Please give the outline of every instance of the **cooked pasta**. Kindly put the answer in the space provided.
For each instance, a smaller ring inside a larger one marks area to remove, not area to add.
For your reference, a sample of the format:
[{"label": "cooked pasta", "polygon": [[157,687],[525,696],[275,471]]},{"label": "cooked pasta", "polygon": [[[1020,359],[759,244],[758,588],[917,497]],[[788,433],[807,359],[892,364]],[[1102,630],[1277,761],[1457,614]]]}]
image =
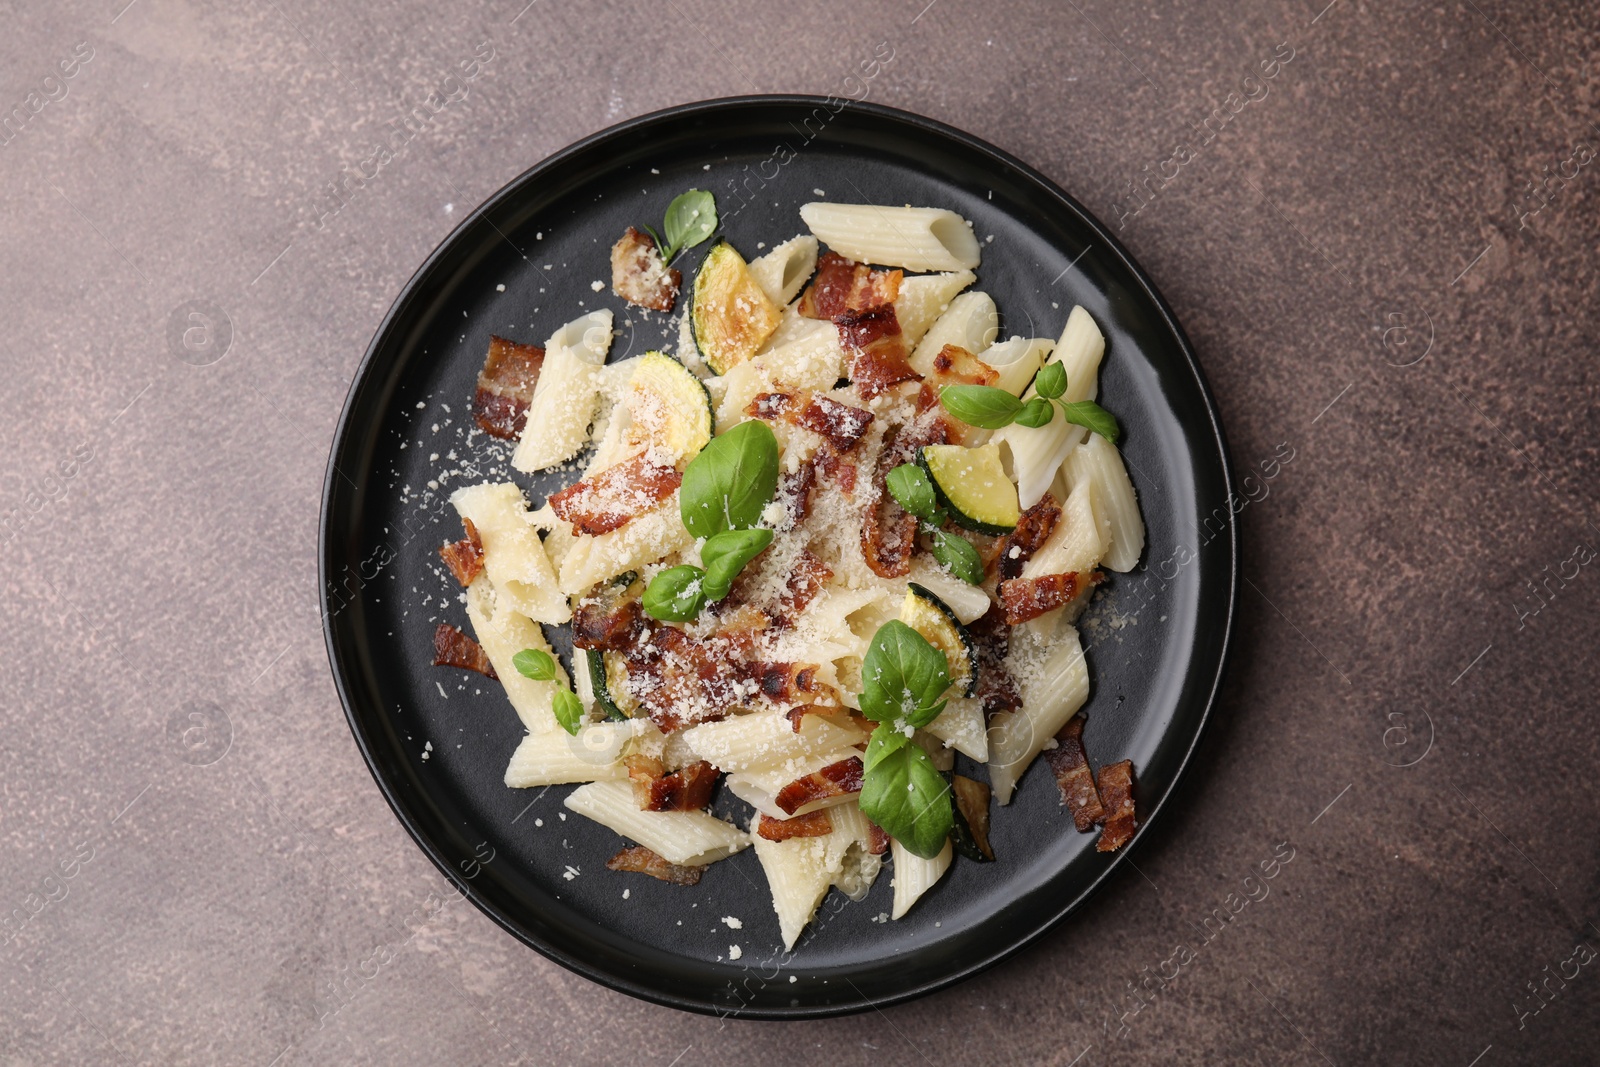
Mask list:
[{"label": "cooked pasta", "polygon": [[920,271],[975,269],[980,263],[980,247],[969,223],[952,210],[813,202],[800,207],[801,216],[818,239],[840,254],[856,261]]},{"label": "cooked pasta", "polygon": [[612,313],[605,309],[582,316],[563,326],[547,340],[544,361],[530,406],[524,431],[512,460],[513,468],[527,473],[544,469],[572,458],[587,444],[589,428],[599,402],[602,379],[599,369],[604,362],[612,339]]},{"label": "cooked pasta", "polygon": [[998,313],[994,301],[988,294],[974,291],[962,293],[953,299],[946,310],[920,339],[910,359],[910,366],[925,378],[932,373],[934,359],[946,345],[954,345],[980,356],[989,348],[998,331]]}]

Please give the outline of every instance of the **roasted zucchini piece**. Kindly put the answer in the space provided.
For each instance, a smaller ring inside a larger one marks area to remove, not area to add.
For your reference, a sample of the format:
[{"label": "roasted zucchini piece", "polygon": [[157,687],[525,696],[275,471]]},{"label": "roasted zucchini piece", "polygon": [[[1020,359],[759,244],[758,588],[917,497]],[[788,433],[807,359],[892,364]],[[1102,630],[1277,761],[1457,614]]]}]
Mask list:
[{"label": "roasted zucchini piece", "polygon": [[976,646],[970,634],[952,610],[938,596],[917,583],[908,583],[908,591],[902,606],[900,619],[947,656],[952,687],[965,696],[972,696],[976,692],[978,665]]},{"label": "roasted zucchini piece", "polygon": [[1008,533],[1018,525],[1021,513],[1016,486],[1005,473],[997,443],[989,443],[975,449],[956,445],[927,445],[919,452],[918,461],[933,483],[940,499],[954,521],[970,530],[995,535]]},{"label": "roasted zucchini piece", "polygon": [[697,349],[715,374],[721,375],[751,357],[777,328],[781,317],[781,310],[764,292],[751,274],[745,261],[731,245],[724,240],[711,249],[694,281],[690,318]]},{"label": "roasted zucchini piece", "polygon": [[585,652],[593,692],[597,703],[605,718],[613,720],[625,720],[635,716],[629,712],[637,712],[637,703],[627,693],[623,684],[626,678],[626,668],[619,653],[586,648]]},{"label": "roasted zucchini piece", "polygon": [[990,787],[985,783],[959,775],[948,775],[954,799],[954,816],[951,839],[954,850],[967,858],[980,862],[992,862],[995,858],[988,836]]},{"label": "roasted zucchini piece", "polygon": [[701,381],[678,360],[658,351],[650,351],[640,356],[628,386],[627,405],[634,427],[652,443],[664,446],[683,459],[693,459],[712,437],[714,416],[710,396]]}]

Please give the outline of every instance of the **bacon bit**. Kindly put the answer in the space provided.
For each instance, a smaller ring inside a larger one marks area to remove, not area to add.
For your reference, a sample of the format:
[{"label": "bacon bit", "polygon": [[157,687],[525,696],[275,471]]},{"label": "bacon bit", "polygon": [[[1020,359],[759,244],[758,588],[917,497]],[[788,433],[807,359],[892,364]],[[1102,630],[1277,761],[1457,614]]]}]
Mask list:
[{"label": "bacon bit", "polygon": [[946,443],[948,439],[948,422],[938,415],[900,432],[881,453],[860,532],[860,543],[865,561],[878,577],[903,578],[909,571],[911,557],[916,548],[917,519],[904,511],[886,490],[886,475],[896,467],[912,460],[924,445]]},{"label": "bacon bit", "polygon": [[799,310],[804,317],[836,321],[844,314],[869,310],[892,304],[898,296],[904,273],[899,270],[887,271],[875,270],[829,251],[818,258],[816,276],[801,298]]},{"label": "bacon bit", "polygon": [[847,461],[841,457],[828,446],[824,446],[813,456],[813,461],[823,474],[831,480],[848,496],[853,496],[855,490],[857,469],[856,464]]},{"label": "bacon bit", "polygon": [[774,819],[762,813],[758,818],[757,833],[761,838],[772,841],[782,841],[794,838],[805,838],[825,836],[833,831],[832,821],[825,808],[788,819]]},{"label": "bacon bit", "polygon": [[682,481],[682,474],[674,467],[655,463],[646,453],[607,469],[591,478],[582,480],[550,496],[548,502],[557,516],[570,523],[578,534],[597,535],[618,529],[677,490]]},{"label": "bacon bit", "polygon": [[775,703],[801,702],[811,704],[834,700],[837,696],[837,690],[818,679],[818,665],[801,663],[767,663],[758,666],[758,685],[763,696]]},{"label": "bacon bit", "polygon": [[667,313],[672,310],[681,285],[682,276],[680,271],[666,267],[653,239],[631,226],[611,249],[612,287],[614,293],[629,303]]},{"label": "bacon bit", "polygon": [[[841,715],[868,734],[876,724],[865,719],[852,709],[845,708],[840,704],[807,703],[797,705],[784,714],[794,733],[801,732],[805,715],[817,715],[830,720],[835,720]],[[838,692],[830,686],[821,686],[836,698]]]},{"label": "bacon bit", "polygon": [[707,806],[719,773],[709,762],[699,761],[670,774],[665,773],[662,761],[646,756],[630,756],[625,761],[629,778],[633,785],[636,800],[643,811],[695,811]]},{"label": "bacon bit", "polygon": [[1021,707],[1020,692],[1007,666],[1009,628],[1005,621],[1003,610],[997,605],[992,605],[986,613],[967,627],[977,651],[978,665],[978,685],[976,694],[986,718],[1003,711],[1014,712]]},{"label": "bacon bit", "polygon": [[1062,796],[1062,803],[1068,806],[1078,832],[1086,832],[1105,817],[1106,812],[1101,800],[1081,742],[1081,735],[1084,724],[1083,715],[1074,716],[1055,736],[1057,748],[1045,752],[1045,757],[1054,774]]},{"label": "bacon bit", "polygon": [[606,863],[607,868],[614,871],[642,873],[674,885],[693,886],[697,884],[706,868],[702,866],[683,866],[672,864],[644,846],[631,846],[622,849]]},{"label": "bacon bit", "polygon": [[869,842],[867,848],[868,853],[874,855],[881,855],[888,851],[890,844],[890,836],[874,823],[869,821]]},{"label": "bacon bit", "polygon": [[[992,386],[999,374],[969,351],[957,345],[946,345],[934,358],[931,372],[924,381],[919,392],[916,409],[918,413],[939,407],[939,395],[942,388],[948,385],[971,385]],[[982,431],[957,420],[951,434],[954,444],[970,444]]]},{"label": "bacon bit", "polygon": [[909,365],[909,351],[892,305],[865,312],[847,314],[836,321],[842,345],[849,361],[849,376],[864,399],[871,400],[901,382],[920,380],[921,376]]},{"label": "bacon bit", "polygon": [[637,599],[626,600],[619,604],[593,599],[580,602],[573,614],[572,625],[573,643],[577,648],[622,651],[632,646],[642,625],[641,606]]},{"label": "bacon bit", "polygon": [[1000,600],[1005,612],[1005,622],[1014,626],[1038,617],[1067,603],[1077,594],[1080,585],[1077,573],[1045,575],[1033,578],[1017,578],[1001,582],[998,588]]},{"label": "bacon bit", "polygon": [[1097,844],[1097,851],[1106,852],[1115,850],[1128,842],[1134,834],[1136,826],[1131,760],[1124,761],[1100,767],[1098,778],[1098,791],[1106,810],[1101,837]]},{"label": "bacon bit", "polygon": [[434,636],[434,654],[433,665],[454,667],[475,671],[491,679],[498,679],[498,675],[483,648],[472,638],[454,626],[447,623],[439,623],[436,628]]},{"label": "bacon bit", "polygon": [[837,692],[816,679],[814,665],[760,662],[753,657],[755,629],[720,632],[710,637],[695,637],[674,626],[660,625],[651,630],[649,640],[623,650],[629,674],[629,690],[659,729],[671,733],[694,724],[724,719],[731,709],[750,705],[752,692],[772,702],[795,703],[804,700],[837,700]]},{"label": "bacon bit", "polygon": [[823,560],[808,550],[804,548],[794,562],[787,579],[786,589],[777,606],[779,618],[792,623],[826,585],[833,573]]},{"label": "bacon bit", "polygon": [[464,539],[443,545],[439,550],[439,554],[458,582],[464,587],[469,586],[482,571],[484,551],[480,536],[470,519],[463,518],[463,524],[467,535]]},{"label": "bacon bit", "polygon": [[802,523],[809,514],[811,492],[815,483],[816,466],[813,459],[807,459],[793,472],[783,472],[776,497],[785,510],[784,528],[792,529]]},{"label": "bacon bit", "polygon": [[746,408],[746,414],[769,422],[781,420],[814,432],[827,439],[837,452],[848,452],[858,443],[874,419],[872,412],[845,404],[826,396],[813,396],[810,392],[803,391],[795,393],[763,393],[756,396]]},{"label": "bacon bit", "polygon": [[988,860],[993,861],[995,857],[988,838],[988,832],[990,820],[989,803],[991,791],[988,784],[960,775],[952,775],[952,791],[961,818],[965,823],[975,846]]},{"label": "bacon bit", "polygon": [[851,757],[824,767],[785,786],[776,796],[775,803],[784,812],[791,815],[803,805],[826,799],[860,792],[863,781],[863,763],[860,757]]},{"label": "bacon bit", "polygon": [[481,429],[495,437],[514,440],[520,437],[544,357],[544,350],[538,346],[520,344],[498,336],[491,336],[484,368],[479,372],[472,406],[474,419]]},{"label": "bacon bit", "polygon": [[1011,533],[1002,536],[996,541],[998,573],[1003,580],[1020,578],[1025,563],[1035,554],[1052,533],[1063,511],[1051,494],[1046,493],[1037,503],[1022,513],[1017,526]]}]

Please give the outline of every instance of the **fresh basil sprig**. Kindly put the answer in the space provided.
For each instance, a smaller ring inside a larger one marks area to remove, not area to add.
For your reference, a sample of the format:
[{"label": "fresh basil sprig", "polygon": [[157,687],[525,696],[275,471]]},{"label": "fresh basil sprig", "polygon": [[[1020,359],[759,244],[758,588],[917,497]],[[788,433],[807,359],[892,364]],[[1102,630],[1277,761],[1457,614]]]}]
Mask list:
[{"label": "fresh basil sprig", "polygon": [[940,853],[954,823],[949,787],[921,746],[912,742],[914,730],[929,725],[947,705],[941,698],[950,685],[948,658],[907,624],[896,620],[884,624],[874,636],[862,664],[863,687],[858,699],[863,714],[877,723],[863,760],[864,780],[858,803],[863,813],[915,855],[931,859]]},{"label": "fresh basil sprig", "polygon": [[645,229],[654,240],[665,264],[669,264],[681,251],[699,244],[710,238],[719,221],[713,193],[693,188],[679,195],[669,204],[664,217],[662,229],[665,241],[646,225]]},{"label": "fresh basil sprig", "polygon": [[[547,651],[530,648],[517,652],[513,658],[513,666],[524,677],[537,681],[551,681],[557,678],[556,661]],[[585,710],[581,701],[565,684],[561,684],[554,695],[552,709],[559,724],[571,735],[576,735],[585,718]]]},{"label": "fresh basil sprig", "polygon": [[1061,401],[1067,387],[1067,375],[1060,363],[1051,363],[1041,368],[1034,382],[1035,396],[1026,401],[1020,400],[1005,390],[990,386],[970,385],[948,385],[940,390],[940,403],[952,416],[971,425],[988,429],[999,429],[1014,422],[1028,427],[1039,428],[1049,424],[1058,408],[1066,422],[1082,426],[1114,443],[1120,434],[1119,426],[1112,415],[1093,401]]},{"label": "fresh basil sprig", "polygon": [[902,508],[919,520],[919,531],[930,538],[931,551],[936,561],[962,580],[975,585],[983,582],[984,566],[976,548],[965,537],[941,529],[946,517],[938,506],[935,491],[925,472],[915,464],[904,464],[888,472],[886,483],[891,495]]},{"label": "fresh basil sprig", "polygon": [[769,426],[760,420],[750,420],[715,438],[687,465],[679,491],[680,515],[686,529],[696,537],[705,539],[700,553],[704,568],[683,564],[658,573],[645,590],[641,607],[652,618],[669,621],[690,621],[708,604],[725,598],[740,571],[773,542],[773,531],[755,527],[776,492],[779,469],[778,444]]}]

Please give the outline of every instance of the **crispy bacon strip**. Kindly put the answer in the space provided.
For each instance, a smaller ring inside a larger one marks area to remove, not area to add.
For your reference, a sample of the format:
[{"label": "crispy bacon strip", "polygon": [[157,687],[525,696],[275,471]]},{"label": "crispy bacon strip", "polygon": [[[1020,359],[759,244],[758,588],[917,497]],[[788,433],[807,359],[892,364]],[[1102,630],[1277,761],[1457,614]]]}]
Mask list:
[{"label": "crispy bacon strip", "polygon": [[880,455],[860,533],[860,543],[865,561],[875,574],[885,578],[900,578],[909,572],[911,557],[916,547],[917,519],[904,511],[886,490],[885,481],[889,472],[901,464],[912,461],[923,445],[947,443],[948,439],[948,421],[935,414],[900,432],[888,445]]},{"label": "crispy bacon strip", "polygon": [[857,466],[842,457],[827,446],[818,450],[813,459],[818,469],[847,495],[853,496],[856,483]]},{"label": "crispy bacon strip", "polygon": [[[934,358],[931,372],[924,381],[917,400],[918,414],[939,405],[939,393],[942,386],[959,384],[991,386],[998,378],[997,372],[968,350],[956,345],[945,345]],[[963,423],[956,423],[956,443],[967,443],[967,437],[972,428]]]},{"label": "crispy bacon strip", "polygon": [[811,502],[811,492],[814,486],[816,469],[814,459],[807,458],[794,472],[786,471],[782,474],[775,498],[779,501],[785,512],[784,529],[794,529],[808,516]]},{"label": "crispy bacon strip", "polygon": [[820,557],[805,549],[797,557],[789,574],[785,592],[777,606],[779,618],[790,623],[800,615],[826,584],[833,572]]},{"label": "crispy bacon strip", "polygon": [[632,846],[623,849],[605,863],[608,869],[615,871],[642,873],[674,885],[693,886],[697,884],[706,868],[702,866],[682,866],[670,863],[646,847]]},{"label": "crispy bacon strip", "polygon": [[557,516],[572,524],[578,534],[596,535],[618,529],[677,490],[682,481],[682,474],[674,467],[657,463],[645,453],[603,471],[591,478],[582,480],[550,496],[548,502]]},{"label": "crispy bacon strip", "polygon": [[544,357],[544,350],[537,346],[520,344],[492,335],[484,367],[479,373],[473,401],[473,416],[478,426],[491,436],[514,440],[520,437]]},{"label": "crispy bacon strip", "polygon": [[881,855],[888,851],[890,842],[890,836],[874,823],[869,822],[869,842],[867,850],[870,855]]},{"label": "crispy bacon strip", "polygon": [[667,774],[661,761],[648,756],[634,755],[624,761],[641,811],[695,811],[707,806],[719,773],[709,762],[701,761],[688,765],[673,773]]},{"label": "crispy bacon strip", "polygon": [[761,838],[772,841],[782,841],[794,838],[803,838],[824,836],[832,832],[834,826],[825,808],[788,819],[774,819],[762,813],[758,818],[757,833]]},{"label": "crispy bacon strip", "polygon": [[967,627],[977,649],[978,661],[978,686],[975,694],[986,717],[1005,711],[1016,711],[1022,706],[1018,687],[1007,666],[1009,628],[1005,621],[1003,609],[993,604],[987,613]]},{"label": "crispy bacon strip", "polygon": [[849,362],[849,376],[864,399],[870,400],[902,382],[920,380],[921,376],[909,366],[909,350],[901,331],[894,308],[890,305],[869,311],[847,313],[836,320],[842,346]]},{"label": "crispy bacon strip", "polygon": [[1005,612],[1005,621],[1013,626],[1036,618],[1071,601],[1081,587],[1077,573],[1045,575],[1033,578],[1019,578],[1003,581],[998,588],[1000,600]]},{"label": "crispy bacon strip", "polygon": [[818,679],[818,666],[814,664],[780,662],[757,664],[757,678],[759,690],[763,696],[775,703],[798,703],[814,704],[824,700],[832,700],[837,697],[837,690]]},{"label": "crispy bacon strip", "polygon": [[653,239],[630,226],[611,249],[612,289],[617,296],[635,305],[665,312],[672,310],[681,285],[682,276],[680,271],[666,267]]},{"label": "crispy bacon strip", "polygon": [[1022,513],[1017,526],[1011,533],[1001,536],[996,543],[998,572],[1002,580],[1019,579],[1024,565],[1041,547],[1053,531],[1061,515],[1061,508],[1051,494],[1046,493],[1038,502]]},{"label": "crispy bacon strip", "polygon": [[1106,810],[1101,836],[1097,844],[1097,851],[1106,852],[1114,850],[1129,842],[1136,829],[1131,760],[1122,761],[1101,767],[1098,777],[1098,791]]},{"label": "crispy bacon strip", "polygon": [[475,671],[491,679],[497,679],[498,675],[483,648],[472,638],[454,626],[447,623],[439,623],[436,628],[434,636],[434,654],[433,665],[454,667]]},{"label": "crispy bacon strip", "polygon": [[464,587],[469,586],[482,571],[484,550],[480,536],[470,519],[463,518],[463,524],[467,536],[461,540],[443,545],[439,550],[439,554],[458,582]]},{"label": "crispy bacon strip", "polygon": [[874,417],[872,412],[836,401],[826,396],[814,396],[807,391],[794,393],[773,392],[758,394],[746,408],[746,414],[768,421],[782,420],[809,430],[826,438],[838,452],[850,452],[866,432]]},{"label": "crispy bacon strip", "polygon": [[573,644],[579,648],[622,651],[631,647],[642,625],[641,605],[637,599],[631,599],[618,603],[601,599],[589,599],[581,602],[574,611],[572,623]]},{"label": "crispy bacon strip", "polygon": [[837,321],[840,316],[852,312],[865,311],[892,304],[898,296],[903,274],[900,270],[886,271],[873,269],[829,251],[818,258],[816,276],[801,298],[799,311],[804,317]]},{"label": "crispy bacon strip", "polygon": [[1045,757],[1054,774],[1062,796],[1062,803],[1068,806],[1078,832],[1086,832],[1105,817],[1106,812],[1096,787],[1094,775],[1089,766],[1081,740],[1084,718],[1080,714],[1074,716],[1055,736],[1057,748],[1045,752]]},{"label": "crispy bacon strip", "polygon": [[859,757],[851,757],[824,767],[785,786],[775,797],[775,804],[787,814],[791,815],[802,806],[821,800],[860,792],[863,781],[863,763]]}]

